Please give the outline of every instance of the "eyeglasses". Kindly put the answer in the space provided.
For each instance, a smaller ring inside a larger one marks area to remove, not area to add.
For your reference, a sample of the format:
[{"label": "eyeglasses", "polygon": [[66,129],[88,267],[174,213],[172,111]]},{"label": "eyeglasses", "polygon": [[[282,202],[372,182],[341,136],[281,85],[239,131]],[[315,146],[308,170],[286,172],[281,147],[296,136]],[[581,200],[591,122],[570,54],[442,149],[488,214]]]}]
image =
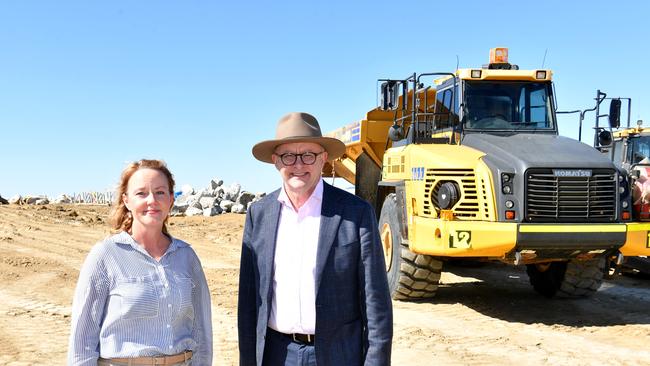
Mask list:
[{"label": "eyeglasses", "polygon": [[316,161],[316,157],[325,151],[322,151],[318,153],[310,152],[300,153],[302,154],[287,153],[279,155],[277,154],[275,155],[279,156],[282,162],[286,166],[290,166],[294,165],[297,161],[299,156],[302,164],[307,165],[313,165]]}]

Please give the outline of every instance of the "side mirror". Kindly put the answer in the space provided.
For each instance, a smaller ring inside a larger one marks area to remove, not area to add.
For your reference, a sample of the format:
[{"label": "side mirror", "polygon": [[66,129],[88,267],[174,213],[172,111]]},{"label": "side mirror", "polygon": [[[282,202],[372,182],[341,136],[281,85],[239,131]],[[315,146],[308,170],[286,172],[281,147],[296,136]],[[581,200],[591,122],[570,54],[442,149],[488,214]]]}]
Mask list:
[{"label": "side mirror", "polygon": [[398,141],[404,139],[404,130],[402,126],[398,125],[395,124],[389,128],[388,135],[389,133],[389,138],[393,141]]},{"label": "side mirror", "polygon": [[381,84],[381,110],[396,110],[398,103],[398,88],[399,84],[395,81],[386,81]]},{"label": "side mirror", "polygon": [[612,136],[610,132],[606,130],[601,130],[598,134],[598,142],[599,146],[604,147],[610,146],[612,143]]},{"label": "side mirror", "polygon": [[610,104],[609,117],[609,123],[611,128],[618,128],[620,125],[620,120],[621,100],[619,99],[612,99]]}]

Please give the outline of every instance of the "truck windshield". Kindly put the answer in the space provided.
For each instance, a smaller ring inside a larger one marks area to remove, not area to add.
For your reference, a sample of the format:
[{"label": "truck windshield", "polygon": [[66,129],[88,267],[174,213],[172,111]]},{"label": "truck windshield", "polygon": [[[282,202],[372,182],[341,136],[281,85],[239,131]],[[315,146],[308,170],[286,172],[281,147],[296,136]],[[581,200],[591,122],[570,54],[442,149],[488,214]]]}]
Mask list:
[{"label": "truck windshield", "polygon": [[627,160],[632,164],[646,164],[650,163],[650,136],[639,136],[630,139],[628,147]]},{"label": "truck windshield", "polygon": [[547,129],[554,129],[554,123],[550,94],[550,83],[498,81],[466,81],[464,89],[464,115],[463,120],[465,129],[494,130]]}]

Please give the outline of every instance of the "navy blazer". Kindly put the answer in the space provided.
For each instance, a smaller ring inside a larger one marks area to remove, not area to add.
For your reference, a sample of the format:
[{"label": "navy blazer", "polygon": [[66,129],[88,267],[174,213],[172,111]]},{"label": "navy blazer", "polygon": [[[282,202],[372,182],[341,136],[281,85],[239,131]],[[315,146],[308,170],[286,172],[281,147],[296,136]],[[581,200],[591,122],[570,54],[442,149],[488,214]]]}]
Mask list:
[{"label": "navy blazer", "polygon": [[[316,301],[315,348],[316,358],[318,366],[390,365],[392,334],[392,306],[387,283],[384,260],[374,210],[367,202],[349,193],[325,183],[324,186],[315,276]],[[275,244],[281,208],[278,190],[250,206],[247,215],[243,238],[240,269],[238,309],[238,328],[240,365],[262,365],[267,327],[271,306]]]}]

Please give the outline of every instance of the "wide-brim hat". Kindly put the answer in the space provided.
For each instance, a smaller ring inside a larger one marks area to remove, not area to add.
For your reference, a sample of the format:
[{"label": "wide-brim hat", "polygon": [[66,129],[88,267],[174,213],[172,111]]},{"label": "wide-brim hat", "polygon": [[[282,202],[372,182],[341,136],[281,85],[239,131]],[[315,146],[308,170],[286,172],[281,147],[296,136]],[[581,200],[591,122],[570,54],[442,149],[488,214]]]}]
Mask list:
[{"label": "wide-brim hat", "polygon": [[317,119],[313,116],[307,113],[299,112],[293,112],[281,117],[277,124],[275,139],[260,142],[253,146],[252,151],[255,158],[263,162],[269,163],[273,163],[272,156],[278,146],[287,143],[296,143],[305,142],[316,143],[322,146],[327,152],[329,161],[336,159],[342,155],[345,150],[345,146],[343,142],[335,138],[327,137],[323,137]]}]

